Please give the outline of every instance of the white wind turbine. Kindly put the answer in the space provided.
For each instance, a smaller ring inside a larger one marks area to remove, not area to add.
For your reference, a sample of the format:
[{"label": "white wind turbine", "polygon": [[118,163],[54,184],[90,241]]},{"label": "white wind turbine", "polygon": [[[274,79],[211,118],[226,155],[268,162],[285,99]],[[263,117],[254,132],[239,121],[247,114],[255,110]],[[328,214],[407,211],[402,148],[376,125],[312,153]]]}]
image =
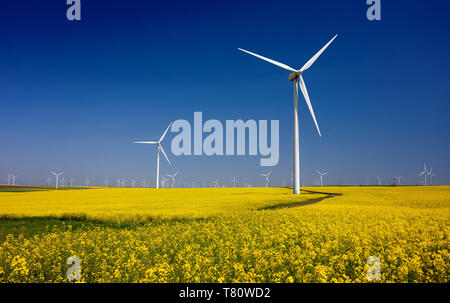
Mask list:
[{"label": "white wind turbine", "polygon": [[377,179],[377,185],[380,186],[383,179],[384,178],[376,177]]},{"label": "white wind turbine", "polygon": [[270,175],[272,171],[270,171],[266,174],[259,174],[264,177],[265,177],[265,187],[270,187],[270,182],[269,175]]},{"label": "white wind turbine", "polygon": [[116,181],[116,186],[119,187],[120,187],[121,183],[121,181],[122,180],[118,179]]},{"label": "white wind turbine", "polygon": [[160,182],[159,173],[159,152],[161,151],[168,162],[170,166],[171,164],[161,144],[161,143],[170,127],[172,123],[172,121],[167,128],[166,130],[158,141],[137,141],[132,143],[154,144],[158,145],[157,146],[157,159],[156,178],[156,188],[159,188],[159,180]]},{"label": "white wind turbine", "polygon": [[424,175],[424,184],[426,187],[427,183],[427,177],[429,174],[429,172],[426,167],[426,165],[424,162],[424,170],[417,176],[421,176]]},{"label": "white wind turbine", "polygon": [[168,174],[167,175],[170,179],[171,177],[172,182],[171,187],[174,188],[175,184],[175,176],[177,176],[178,172],[178,170],[176,173],[172,175]]},{"label": "white wind turbine", "polygon": [[89,177],[86,177],[85,183],[87,188],[88,187],[89,187],[90,180]]},{"label": "white wind turbine", "polygon": [[131,186],[134,188],[137,181],[133,179],[131,181]]},{"label": "white wind turbine", "polygon": [[11,182],[11,176],[12,175],[8,174],[8,185],[12,185],[10,184]]},{"label": "white wind turbine", "polygon": [[394,179],[394,185],[401,185],[401,181],[399,180],[403,177],[401,176],[396,177],[392,178]]},{"label": "white wind turbine", "polygon": [[56,180],[56,191],[58,188],[59,180],[59,176],[63,175],[65,173],[63,172],[59,173],[51,172],[54,176],[55,174]]},{"label": "white wind turbine", "polygon": [[51,183],[51,177],[49,176],[47,181],[48,185],[49,187]]},{"label": "white wind turbine", "polygon": [[334,40],[337,36],[336,34],[332,39],[309,60],[301,69],[297,70],[284,64],[239,48],[242,51],[280,67],[291,72],[288,80],[293,81],[294,85],[294,159],[293,167],[294,173],[294,183],[293,190],[294,194],[300,194],[300,170],[299,135],[298,106],[298,88],[299,86],[304,97],[320,137],[321,135],[320,130],[310,100],[302,75],[317,59]]},{"label": "white wind turbine", "polygon": [[142,182],[142,187],[145,188],[146,186],[146,182],[145,178]]},{"label": "white wind turbine", "polygon": [[11,174],[10,177],[12,181],[12,185],[15,186],[16,184],[16,178],[20,175],[17,175]]},{"label": "white wind turbine", "polygon": [[217,179],[211,183],[213,184],[216,189],[219,185],[218,179]]},{"label": "white wind turbine", "polygon": [[106,178],[104,183],[106,188],[108,188],[110,183],[111,182],[107,179]]},{"label": "white wind turbine", "polygon": [[65,183],[65,179],[63,175],[61,178],[61,187],[64,187]]},{"label": "white wind turbine", "polygon": [[437,175],[435,173],[434,174],[431,167],[429,171],[428,170],[428,174],[430,177],[430,185],[432,186],[433,185],[432,181],[432,177]]},{"label": "white wind turbine", "polygon": [[329,172],[321,173],[320,171],[316,170],[316,171],[320,176],[320,185],[322,188],[323,184],[323,176],[327,175],[328,173]]},{"label": "white wind turbine", "polygon": [[233,183],[233,187],[236,187],[237,180],[236,177],[232,177],[234,178],[229,182]]}]

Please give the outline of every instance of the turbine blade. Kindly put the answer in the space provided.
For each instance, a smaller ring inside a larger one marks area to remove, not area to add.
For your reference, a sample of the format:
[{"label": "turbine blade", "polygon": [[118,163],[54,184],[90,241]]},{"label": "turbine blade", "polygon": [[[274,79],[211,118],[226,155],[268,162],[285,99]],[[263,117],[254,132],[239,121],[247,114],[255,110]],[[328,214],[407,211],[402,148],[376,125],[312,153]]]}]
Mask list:
[{"label": "turbine blade", "polygon": [[425,173],[423,170],[423,172],[418,175],[421,176]]},{"label": "turbine blade", "polygon": [[156,144],[159,142],[151,141],[136,141],[132,143],[148,144]]},{"label": "turbine blade", "polygon": [[171,163],[166,154],[161,144],[158,145],[163,154],[170,165],[171,165]]},{"label": "turbine blade", "polygon": [[239,48],[237,49],[240,50],[256,57],[273,64],[282,68],[289,71],[294,72],[298,72],[298,71],[289,66],[271,59],[264,57],[246,50]]},{"label": "turbine blade", "polygon": [[163,134],[158,142],[161,142],[163,140],[165,136],[172,124],[172,122],[170,122],[170,123],[166,130]]},{"label": "turbine blade", "polygon": [[316,127],[319,134],[320,137],[321,135],[321,133],[315,116],[313,108],[311,104],[310,100],[306,87],[305,83],[302,76],[300,74],[299,79],[299,85],[304,97],[309,109],[313,119]]},{"label": "turbine blade", "polygon": [[308,69],[317,59],[325,50],[334,40],[337,36],[336,34],[332,39],[309,60],[300,70],[302,72]]}]

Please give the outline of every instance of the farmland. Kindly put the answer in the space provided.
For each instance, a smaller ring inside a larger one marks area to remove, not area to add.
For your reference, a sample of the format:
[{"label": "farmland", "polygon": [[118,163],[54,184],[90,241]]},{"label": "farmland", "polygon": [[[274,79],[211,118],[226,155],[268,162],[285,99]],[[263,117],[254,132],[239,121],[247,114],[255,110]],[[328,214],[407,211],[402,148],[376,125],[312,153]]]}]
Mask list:
[{"label": "farmland", "polygon": [[304,188],[304,195],[291,195],[292,189],[274,188],[149,189],[97,188],[65,191],[41,190],[26,192],[0,191],[0,282],[66,282],[67,258],[76,255],[81,261],[81,282],[370,282],[365,273],[370,267],[366,260],[372,255],[380,259],[381,282],[449,282],[449,250],[450,186],[445,186],[423,187],[342,187]]}]

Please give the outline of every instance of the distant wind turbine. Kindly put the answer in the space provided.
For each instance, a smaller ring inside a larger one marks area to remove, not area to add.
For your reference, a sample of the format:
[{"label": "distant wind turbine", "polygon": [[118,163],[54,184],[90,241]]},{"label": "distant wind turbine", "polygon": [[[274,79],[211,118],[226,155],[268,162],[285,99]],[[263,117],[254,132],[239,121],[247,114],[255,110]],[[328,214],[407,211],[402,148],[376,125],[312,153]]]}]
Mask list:
[{"label": "distant wind turbine", "polygon": [[428,174],[430,177],[430,183],[431,187],[433,185],[432,178],[434,176],[436,176],[435,172],[434,174],[431,167],[429,171],[428,170]]},{"label": "distant wind turbine", "polygon": [[217,188],[219,185],[218,180],[217,178],[216,180],[211,183],[215,186],[213,187]]},{"label": "distant wind turbine", "polygon": [[106,188],[108,188],[110,183],[111,182],[107,179],[106,178],[104,183]]},{"label": "distant wind turbine", "polygon": [[380,186],[383,179],[384,178],[376,177],[377,179],[377,185]]},{"label": "distant wind turbine", "polygon": [[265,187],[270,187],[270,180],[269,175],[270,175],[272,171],[270,171],[266,174],[259,174],[264,177],[265,177]]},{"label": "distant wind turbine", "polygon": [[171,178],[172,181],[171,186],[173,189],[175,185],[175,177],[177,176],[178,172],[178,170],[176,173],[171,175],[169,174],[166,175],[170,178]]},{"label": "distant wind turbine", "polygon": [[85,183],[87,188],[88,186],[89,188],[89,184],[90,182],[89,177],[86,177]]},{"label": "distant wind turbine", "polygon": [[15,186],[16,184],[16,178],[20,175],[16,175],[12,174],[10,176],[12,180],[12,185]]},{"label": "distant wind turbine", "polygon": [[424,178],[424,184],[426,187],[427,183],[427,177],[429,174],[429,172],[426,167],[426,165],[424,162],[424,170],[417,176],[422,176],[423,174]]},{"label": "distant wind turbine", "polygon": [[328,173],[329,172],[321,173],[320,171],[316,170],[316,171],[320,176],[320,185],[322,188],[323,184],[323,176],[327,175]]},{"label": "distant wind turbine", "polygon": [[236,187],[236,183],[237,183],[236,177],[232,177],[234,178],[229,182],[233,183],[233,187]]},{"label": "distant wind turbine", "polygon": [[56,190],[58,189],[59,181],[59,176],[63,175],[65,173],[63,172],[58,173],[52,172],[51,172],[54,176],[55,174],[56,180]]},{"label": "distant wind turbine", "polygon": [[156,144],[157,146],[157,166],[156,171],[157,169],[156,176],[156,188],[159,188],[159,180],[160,182],[159,173],[159,152],[161,151],[168,162],[170,166],[171,164],[163,148],[161,143],[170,127],[172,125],[172,121],[167,128],[166,130],[158,141],[137,141],[132,143],[151,144]]},{"label": "distant wind turbine", "polygon": [[399,180],[403,177],[401,176],[396,177],[392,178],[394,179],[394,185],[401,185],[401,180]]},{"label": "distant wind turbine", "polygon": [[294,159],[293,167],[294,173],[294,183],[293,190],[294,194],[300,194],[300,164],[299,141],[299,132],[298,109],[298,87],[300,87],[318,132],[320,137],[321,134],[307,90],[302,76],[303,72],[310,68],[311,66],[317,59],[334,40],[338,36],[336,35],[305,64],[301,69],[297,70],[284,64],[240,48],[238,49],[240,50],[282,68],[291,72],[289,78],[294,84]]},{"label": "distant wind turbine", "polygon": [[132,179],[131,181],[131,185],[134,189],[136,182],[136,180]]}]

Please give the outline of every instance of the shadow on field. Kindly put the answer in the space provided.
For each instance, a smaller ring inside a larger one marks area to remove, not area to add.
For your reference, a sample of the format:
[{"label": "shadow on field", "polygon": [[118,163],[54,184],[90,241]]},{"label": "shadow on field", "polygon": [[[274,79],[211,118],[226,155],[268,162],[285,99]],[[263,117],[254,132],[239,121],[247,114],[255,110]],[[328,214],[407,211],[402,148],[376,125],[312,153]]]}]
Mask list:
[{"label": "shadow on field", "polygon": [[305,201],[297,202],[291,202],[281,203],[261,208],[256,209],[258,210],[274,210],[284,208],[289,208],[305,206],[318,203],[324,200],[325,199],[333,197],[342,195],[343,194],[331,193],[321,192],[302,189],[303,192],[307,192],[309,194],[321,194],[326,195],[326,196],[309,199]]}]

